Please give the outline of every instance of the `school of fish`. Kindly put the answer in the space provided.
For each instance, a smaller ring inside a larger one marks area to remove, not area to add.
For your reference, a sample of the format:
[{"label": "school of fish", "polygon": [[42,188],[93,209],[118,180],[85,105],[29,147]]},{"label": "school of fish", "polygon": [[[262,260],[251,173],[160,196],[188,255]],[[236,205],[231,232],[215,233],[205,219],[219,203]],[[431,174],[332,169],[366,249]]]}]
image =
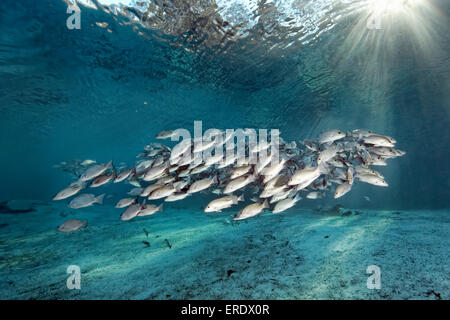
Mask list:
[{"label": "school of fish", "polygon": [[[70,163],[70,169],[65,168],[66,162],[59,165],[64,171],[76,172],[78,179],[55,195],[53,200],[61,200],[73,197],[68,206],[73,209],[77,209],[103,203],[104,193],[97,196],[86,190],[92,190],[110,183],[127,183],[133,187],[128,193],[128,197],[122,199],[114,206],[123,210],[119,218],[124,221],[144,216],[152,215],[163,210],[162,202],[180,201],[198,192],[211,192],[219,197],[205,206],[204,212],[220,212],[246,200],[244,194],[249,195],[252,202],[234,215],[234,220],[249,219],[268,209],[277,214],[289,209],[304,197],[311,199],[319,199],[325,197],[327,191],[334,191],[334,198],[344,197],[352,189],[356,181],[383,187],[389,186],[384,177],[370,166],[386,166],[388,159],[404,156],[405,152],[395,149],[396,140],[388,136],[376,134],[369,130],[358,130],[349,131],[333,130],[325,132],[316,140],[306,140],[299,143],[294,141],[287,143],[280,137],[277,146],[279,161],[271,161],[273,146],[269,143],[263,143],[250,147],[248,143],[244,146],[246,155],[266,151],[267,157],[258,157],[257,163],[251,163],[248,157],[239,160],[236,155],[232,156],[213,155],[201,161],[194,161],[196,155],[208,150],[216,148],[217,144],[229,153],[228,141],[233,140],[233,135],[217,129],[219,139],[213,139],[197,144],[191,139],[184,139],[172,148],[160,143],[153,143],[145,146],[144,151],[136,156],[138,159],[133,167],[127,169],[123,163],[116,169],[111,160],[105,164],[99,164],[92,160],[77,161],[76,165]],[[76,223],[72,220],[67,226],[61,225],[59,231],[72,231],[87,225],[84,221]],[[174,131],[166,130],[157,134],[156,139],[170,139]],[[159,205],[149,204],[155,200]]]}]

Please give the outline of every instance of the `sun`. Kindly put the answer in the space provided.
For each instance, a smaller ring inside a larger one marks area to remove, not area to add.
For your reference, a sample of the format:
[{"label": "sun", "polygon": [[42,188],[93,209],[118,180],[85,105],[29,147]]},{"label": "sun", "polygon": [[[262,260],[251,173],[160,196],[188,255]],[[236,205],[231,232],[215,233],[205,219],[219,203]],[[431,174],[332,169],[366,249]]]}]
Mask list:
[{"label": "sun", "polygon": [[425,4],[426,0],[369,0],[369,6],[368,4],[369,9],[375,14],[399,14],[406,13],[411,10],[416,10],[417,7]]}]

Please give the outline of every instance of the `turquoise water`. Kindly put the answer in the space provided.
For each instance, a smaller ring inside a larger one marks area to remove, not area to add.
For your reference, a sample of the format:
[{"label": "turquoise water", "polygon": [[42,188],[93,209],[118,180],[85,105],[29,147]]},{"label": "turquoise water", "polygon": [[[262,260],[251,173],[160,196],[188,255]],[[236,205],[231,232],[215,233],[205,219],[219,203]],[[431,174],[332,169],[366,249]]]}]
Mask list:
[{"label": "turquoise water", "polygon": [[[445,0],[413,1],[386,10],[377,29],[367,28],[367,21],[378,9],[369,1],[278,1],[252,6],[243,1],[192,3],[184,7],[177,3],[159,7],[153,4],[144,10],[132,2],[132,8],[116,7],[107,12],[81,6],[81,30],[67,29],[67,4],[57,0],[38,1],[3,1],[0,10],[0,137],[2,177],[0,185],[0,299],[176,298],[260,298],[287,299],[310,298],[429,299],[450,297],[450,284],[445,272],[449,259],[449,212],[450,184],[448,164],[450,136],[449,6]],[[53,202],[52,197],[75,178],[54,165],[74,159],[133,164],[145,145],[156,141],[154,136],[162,130],[184,128],[193,131],[195,121],[203,121],[203,128],[256,128],[279,129],[285,141],[317,138],[324,131],[337,128],[347,131],[363,127],[396,138],[398,148],[407,152],[405,156],[389,161],[389,166],[378,168],[390,185],[386,189],[359,182],[344,198],[305,199],[281,215],[266,214],[234,225],[230,219],[243,205],[215,214],[204,214],[203,209],[216,195],[204,194],[166,205],[163,213],[123,223],[115,203],[130,189],[128,184],[101,186],[101,192],[107,194],[104,205],[75,210],[66,207],[69,201]],[[67,265],[79,265],[82,272],[82,290],[70,290],[66,288]],[[368,265],[380,265],[383,274],[381,291],[366,288]],[[88,220],[88,227],[72,233],[58,233],[55,228],[69,218]],[[137,19],[127,23],[133,12]],[[105,29],[95,23],[108,23]]]}]

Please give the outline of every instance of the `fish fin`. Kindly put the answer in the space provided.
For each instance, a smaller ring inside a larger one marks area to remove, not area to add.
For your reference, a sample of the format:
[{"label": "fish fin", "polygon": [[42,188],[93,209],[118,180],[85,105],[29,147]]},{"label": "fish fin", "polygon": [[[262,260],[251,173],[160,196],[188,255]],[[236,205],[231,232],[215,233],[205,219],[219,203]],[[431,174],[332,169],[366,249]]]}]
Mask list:
[{"label": "fish fin", "polygon": [[78,180],[70,184],[70,186],[79,186],[83,189],[86,188],[87,182],[85,181],[81,181],[79,178]]},{"label": "fish fin", "polygon": [[297,202],[301,200],[302,198],[299,193],[297,193],[294,198],[295,202]]},{"label": "fish fin", "polygon": [[96,203],[100,204],[101,206],[103,203],[103,201],[106,194],[102,194],[97,197],[96,198]]},{"label": "fish fin", "polygon": [[142,203],[141,205],[141,209],[142,209],[146,208],[146,204],[147,198],[145,198]]},{"label": "fish fin", "polygon": [[137,169],[133,168],[130,174],[126,180],[127,180],[127,182],[131,181],[132,180],[136,177],[136,170]]},{"label": "fish fin", "polygon": [[263,203],[263,208],[270,208],[269,201],[268,203],[267,197]]},{"label": "fish fin", "polygon": [[161,203],[157,208],[158,211],[163,212],[163,203]]},{"label": "fish fin", "polygon": [[113,177],[116,178],[117,176],[117,172],[116,168],[113,163],[111,159],[110,163],[111,161],[111,166],[110,166],[113,172]]},{"label": "fish fin", "polygon": [[111,160],[107,163],[106,167],[109,169],[110,168],[114,168],[113,161]]},{"label": "fish fin", "polygon": [[244,194],[241,194],[238,198],[238,202],[241,201],[245,201]]},{"label": "fish fin", "polygon": [[88,221],[86,220],[84,221],[82,221],[82,228],[86,228],[88,224]]}]

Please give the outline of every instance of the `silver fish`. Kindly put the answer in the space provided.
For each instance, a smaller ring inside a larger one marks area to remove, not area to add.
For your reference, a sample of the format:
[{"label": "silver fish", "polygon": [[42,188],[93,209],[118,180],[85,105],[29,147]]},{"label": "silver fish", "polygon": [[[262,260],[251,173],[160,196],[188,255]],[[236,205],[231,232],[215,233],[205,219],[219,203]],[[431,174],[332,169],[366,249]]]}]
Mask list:
[{"label": "silver fish", "polygon": [[157,212],[162,212],[163,210],[163,204],[158,205],[160,206],[148,205],[146,205],[139,211],[138,216],[143,217],[141,216],[146,216],[155,214]]},{"label": "silver fish", "polygon": [[100,164],[94,165],[88,168],[80,177],[80,181],[87,181],[93,179],[102,174],[107,170],[113,167],[112,161],[110,161],[106,164]]},{"label": "silver fish", "polygon": [[319,153],[317,160],[318,165],[319,165],[328,161],[332,159],[337,154],[338,150],[339,149],[335,146],[334,146],[324,150]]},{"label": "silver fish", "polygon": [[120,172],[114,180],[113,182],[116,183],[122,182],[124,180],[128,178],[133,174],[134,170],[132,169],[127,169],[129,170],[125,170],[121,172]]},{"label": "silver fish", "polygon": [[297,191],[293,189],[290,189],[283,192],[273,195],[270,201],[270,204],[272,204],[285,199],[287,198],[295,192]]},{"label": "silver fish", "polygon": [[103,204],[103,200],[106,194],[102,194],[96,197],[95,195],[91,194],[81,194],[81,195],[75,198],[70,202],[68,206],[73,209],[77,209],[81,208],[88,207],[94,204]]},{"label": "silver fish", "polygon": [[394,143],[392,138],[386,136],[378,135],[373,134],[373,135],[368,136],[363,138],[364,143],[369,144],[376,145],[374,146],[389,147],[394,147]]},{"label": "silver fish", "polygon": [[242,176],[231,181],[227,184],[225,188],[223,193],[225,194],[229,194],[244,187],[254,181],[255,181],[255,176],[251,175],[247,175],[249,176]]},{"label": "silver fish", "polygon": [[76,219],[72,219],[65,221],[65,222],[58,226],[57,230],[60,232],[69,232],[78,230],[81,228],[85,228],[87,225],[87,221],[83,221]]},{"label": "silver fish", "polygon": [[137,204],[130,205],[121,215],[120,218],[122,221],[127,221],[132,219],[136,217],[140,211],[145,205],[145,199],[144,202],[141,204],[137,203]]},{"label": "silver fish", "polygon": [[348,183],[342,183],[344,184],[340,184],[336,189],[334,194],[334,198],[336,199],[341,197],[348,193],[351,190],[352,186],[352,185]]},{"label": "silver fish", "polygon": [[275,214],[282,212],[288,209],[293,207],[301,198],[298,194],[294,197],[285,199],[278,202],[275,206],[273,212]]},{"label": "silver fish", "polygon": [[388,185],[386,181],[376,175],[368,174],[359,174],[355,176],[361,181],[364,182],[374,185],[383,187],[387,187]]},{"label": "silver fish", "polygon": [[174,188],[178,189],[176,190],[181,190],[185,188],[189,183],[189,181],[187,180],[180,180],[173,183]]},{"label": "silver fish", "polygon": [[315,191],[313,192],[311,192],[307,194],[306,198],[309,199],[317,199],[322,198],[324,197],[323,193]]},{"label": "silver fish", "polygon": [[114,179],[115,178],[115,174],[113,173],[111,174],[105,174],[101,175],[94,179],[90,186],[91,187],[93,188],[101,186],[108,183]]},{"label": "silver fish", "polygon": [[53,200],[62,200],[70,197],[76,194],[80,191],[85,187],[85,183],[81,181],[79,181],[74,183],[57,193],[53,198]]},{"label": "silver fish", "polygon": [[184,199],[188,196],[190,195],[190,194],[182,192],[180,193],[175,193],[169,196],[164,199],[165,202],[171,202],[178,201]]},{"label": "silver fish", "polygon": [[168,173],[168,168],[166,164],[163,164],[156,167],[153,167],[146,172],[143,178],[144,181],[151,181],[159,178],[163,176],[165,172]]},{"label": "silver fish", "polygon": [[208,204],[204,210],[204,212],[221,212],[222,209],[228,208],[235,204],[236,204],[240,201],[244,201],[244,195],[239,196],[231,195],[229,196],[223,197],[212,201]]},{"label": "silver fish", "polygon": [[236,215],[235,215],[233,219],[236,220],[241,220],[253,217],[261,213],[264,209],[269,208],[269,204],[267,199],[262,203],[257,203],[251,204],[247,206],[243,209]]},{"label": "silver fish", "polygon": [[138,196],[142,193],[143,189],[144,188],[134,188],[131,190],[126,194],[133,196]]},{"label": "silver fish", "polygon": [[127,207],[137,202],[137,198],[123,198],[125,199],[121,199],[116,205],[115,208],[122,208]]},{"label": "silver fish", "polygon": [[142,197],[147,197],[155,190],[159,188],[163,187],[163,185],[158,183],[156,183],[151,185],[150,185],[143,189],[139,195]]},{"label": "silver fish", "polygon": [[156,139],[166,139],[170,138],[174,135],[174,131],[169,130],[165,130],[160,132],[156,135]]},{"label": "silver fish", "polygon": [[176,192],[176,189],[174,187],[168,186],[162,186],[162,187],[155,189],[157,190],[152,191],[148,197],[149,200],[155,200],[159,199],[164,198],[171,195]]},{"label": "silver fish", "polygon": [[289,185],[293,186],[294,185],[304,184],[305,182],[309,182],[311,183],[316,179],[322,174],[320,167],[314,167],[312,168],[306,168],[302,170],[295,172],[294,174],[289,181],[288,184]]},{"label": "silver fish", "polygon": [[82,167],[83,166],[86,166],[96,163],[96,162],[97,161],[88,159],[81,162]]},{"label": "silver fish", "polygon": [[339,130],[331,130],[324,133],[320,136],[320,141],[319,139],[320,144],[329,143],[333,142],[340,139],[344,138],[346,135],[343,131]]},{"label": "silver fish", "polygon": [[218,181],[217,176],[215,176],[211,178],[207,178],[196,181],[190,186],[187,192],[188,193],[195,193],[204,190],[208,188],[214,183],[218,183]]},{"label": "silver fish", "polygon": [[190,139],[184,139],[176,145],[174,147],[171,152],[170,157],[170,161],[172,161],[176,159],[181,155],[186,153],[191,147],[192,143],[192,140]]},{"label": "silver fish", "polygon": [[245,166],[241,166],[234,169],[230,177],[230,179],[234,179],[239,177],[249,172],[249,171],[252,167],[248,165],[243,165]]}]

